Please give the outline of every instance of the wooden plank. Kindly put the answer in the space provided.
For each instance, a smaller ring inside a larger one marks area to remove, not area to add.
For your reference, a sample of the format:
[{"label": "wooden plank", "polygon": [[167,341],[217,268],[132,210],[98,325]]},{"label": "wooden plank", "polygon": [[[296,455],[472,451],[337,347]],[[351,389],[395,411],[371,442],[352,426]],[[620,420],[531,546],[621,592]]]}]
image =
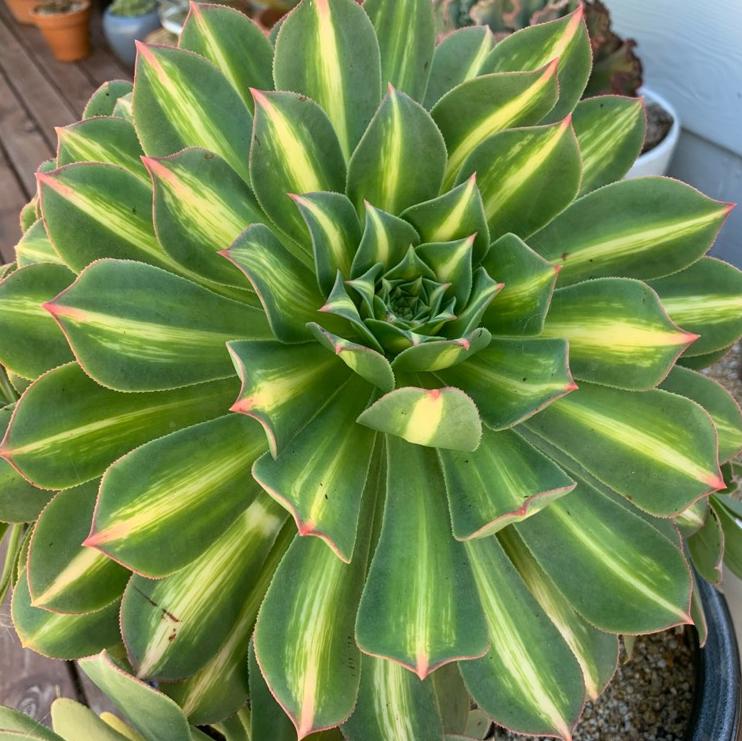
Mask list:
[{"label": "wooden plank", "polygon": [[29,112],[38,125],[43,137],[51,146],[55,140],[53,126],[63,126],[74,122],[77,118],[73,109],[43,74],[33,58],[4,23],[0,23],[0,68],[4,71],[7,82],[12,90],[25,101]]},{"label": "wooden plank", "polygon": [[12,21],[6,3],[0,3],[0,20],[40,67],[42,73],[52,84],[69,105],[74,113],[79,116],[95,86],[84,72],[75,64],[64,63],[56,61],[38,29],[30,26],[22,26]]},{"label": "wooden plank", "polygon": [[53,156],[54,152],[47,140],[42,136],[38,125],[25,109],[22,102],[11,88],[5,76],[0,71],[0,139],[10,162],[27,195],[35,193],[35,178],[34,173],[40,162]]},{"label": "wooden plank", "polygon": [[2,196],[0,200],[0,264],[13,261],[13,248],[20,237],[19,212],[28,199],[10,166],[4,151],[0,148],[0,192]]}]

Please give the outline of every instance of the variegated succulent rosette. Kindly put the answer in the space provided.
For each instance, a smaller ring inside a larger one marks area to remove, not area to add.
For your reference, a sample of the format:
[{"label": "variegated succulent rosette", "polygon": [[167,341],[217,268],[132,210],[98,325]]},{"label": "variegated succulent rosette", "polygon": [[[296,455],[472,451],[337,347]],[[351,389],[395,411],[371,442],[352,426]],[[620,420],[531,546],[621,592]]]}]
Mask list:
[{"label": "variegated succulent rosette", "polygon": [[725,539],[728,566],[742,573],[741,507],[725,481],[742,443],[742,417],[727,391],[696,370],[719,358],[742,333],[742,276],[732,266],[705,256],[730,208],[678,181],[660,178],[621,181],[639,152],[645,128],[640,100],[609,96],[579,101],[592,66],[582,11],[516,33],[497,44],[484,26],[457,30],[437,45],[430,0],[302,0],[270,39],[238,11],[218,5],[192,5],[178,48],[139,45],[135,83],[109,82],[92,97],[81,122],[59,129],[58,157],[38,170],[38,196],[23,212],[25,232],[0,287],[0,354],[7,405],[0,412],[0,519],[9,523],[10,561],[17,565],[11,614],[23,644],[49,656],[78,659],[108,648],[135,677],[158,682],[193,725],[223,722],[250,702],[253,739],[289,738],[339,726],[347,740],[436,739],[463,733],[472,700],[487,717],[520,732],[569,738],[586,698],[597,698],[615,671],[620,637],[694,623],[704,638],[704,620],[686,553],[704,578],[718,582]]}]

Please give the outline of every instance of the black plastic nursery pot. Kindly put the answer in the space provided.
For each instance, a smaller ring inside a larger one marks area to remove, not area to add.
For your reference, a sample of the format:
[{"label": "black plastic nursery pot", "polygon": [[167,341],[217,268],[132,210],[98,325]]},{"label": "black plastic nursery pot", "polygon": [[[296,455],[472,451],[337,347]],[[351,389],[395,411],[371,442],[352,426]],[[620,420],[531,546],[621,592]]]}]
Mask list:
[{"label": "black plastic nursery pot", "polygon": [[722,595],[702,579],[697,579],[708,625],[708,638],[705,646],[696,651],[696,687],[693,710],[687,736],[689,741],[735,741],[741,737],[740,711],[741,707],[740,688],[740,658],[734,627],[726,601]]}]

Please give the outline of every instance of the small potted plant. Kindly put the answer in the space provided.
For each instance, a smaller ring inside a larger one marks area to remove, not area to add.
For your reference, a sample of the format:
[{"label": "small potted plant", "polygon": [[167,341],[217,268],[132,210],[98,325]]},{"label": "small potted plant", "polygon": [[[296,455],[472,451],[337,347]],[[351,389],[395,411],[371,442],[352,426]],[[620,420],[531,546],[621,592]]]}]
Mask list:
[{"label": "small potted plant", "polygon": [[90,9],[90,0],[49,0],[35,6],[31,13],[34,23],[40,30],[56,59],[63,62],[72,62],[86,57],[90,53],[88,28]]},{"label": "small potted plant", "polygon": [[680,130],[679,116],[673,106],[661,95],[643,84],[642,62],[635,52],[636,42],[632,39],[623,39],[613,31],[609,10],[601,0],[539,0],[523,4],[509,0],[434,0],[439,32],[444,35],[456,29],[474,24],[488,26],[493,32],[495,41],[499,41],[520,29],[558,19],[582,6],[593,52],[593,69],[584,93],[585,98],[606,95],[620,95],[644,98],[647,121],[646,134],[641,154],[625,177],[631,177],[662,175],[667,172],[679,138]]},{"label": "small potted plant", "polygon": [[136,54],[135,41],[142,40],[151,32],[160,27],[157,0],[115,0],[105,10],[103,16],[103,29],[107,42],[119,59],[126,65],[133,66]]}]

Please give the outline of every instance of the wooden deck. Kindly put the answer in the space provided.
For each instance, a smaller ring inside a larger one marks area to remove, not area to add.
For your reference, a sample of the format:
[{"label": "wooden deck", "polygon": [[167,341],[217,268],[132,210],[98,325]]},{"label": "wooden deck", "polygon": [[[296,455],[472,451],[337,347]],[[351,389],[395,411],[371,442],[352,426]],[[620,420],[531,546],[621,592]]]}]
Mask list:
[{"label": "wooden deck", "polygon": [[54,156],[56,139],[54,126],[63,126],[78,120],[89,96],[102,83],[111,79],[131,77],[131,73],[114,58],[103,40],[99,14],[93,14],[91,26],[92,53],[90,57],[78,63],[61,63],[54,60],[38,30],[15,22],[4,3],[0,0],[0,255],[6,262],[11,256],[13,247],[20,235],[18,220],[19,211],[35,192],[34,173],[40,162]]}]

